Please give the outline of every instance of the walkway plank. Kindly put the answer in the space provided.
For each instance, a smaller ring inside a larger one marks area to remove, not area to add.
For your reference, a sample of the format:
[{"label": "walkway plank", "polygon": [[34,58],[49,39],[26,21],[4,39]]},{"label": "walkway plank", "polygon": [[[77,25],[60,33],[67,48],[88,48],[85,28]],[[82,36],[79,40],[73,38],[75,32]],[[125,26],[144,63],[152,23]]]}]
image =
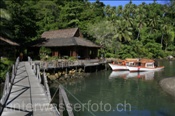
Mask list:
[{"label": "walkway plank", "polygon": [[29,63],[30,62],[20,62],[18,67],[17,74],[14,80],[10,95],[6,104],[7,104],[3,111],[2,116],[55,116],[57,115],[55,110],[53,106],[49,104],[49,101],[47,96],[44,90],[42,85],[38,82],[38,80],[33,71]]}]

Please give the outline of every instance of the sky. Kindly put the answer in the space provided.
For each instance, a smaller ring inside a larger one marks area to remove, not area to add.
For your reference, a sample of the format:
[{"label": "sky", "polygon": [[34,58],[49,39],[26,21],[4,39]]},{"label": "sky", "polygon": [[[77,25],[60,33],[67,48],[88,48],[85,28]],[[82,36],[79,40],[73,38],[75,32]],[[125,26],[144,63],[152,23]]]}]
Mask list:
[{"label": "sky", "polygon": [[[131,1],[129,0],[100,0],[101,3],[102,1],[105,5],[116,6],[122,5],[123,6]],[[153,0],[132,0],[132,3],[138,5],[142,3],[143,2],[147,3],[145,4],[153,3]],[[156,3],[162,4],[166,4],[167,2],[167,0],[157,0]],[[97,0],[88,0],[91,2],[95,2]]]}]

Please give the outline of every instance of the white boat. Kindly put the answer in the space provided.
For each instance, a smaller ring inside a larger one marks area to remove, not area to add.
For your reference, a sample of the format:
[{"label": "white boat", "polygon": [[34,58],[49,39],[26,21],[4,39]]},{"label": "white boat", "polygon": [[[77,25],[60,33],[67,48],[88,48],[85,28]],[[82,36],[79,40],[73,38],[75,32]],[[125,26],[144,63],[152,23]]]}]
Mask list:
[{"label": "white boat", "polygon": [[164,66],[160,66],[158,67],[156,62],[154,60],[148,59],[142,59],[137,62],[134,62],[133,65],[127,66],[127,69],[131,72],[136,72],[151,71],[156,71],[160,70],[164,68]]},{"label": "white boat", "polygon": [[112,70],[114,71],[127,70],[128,70],[126,65],[122,65],[116,64],[108,63]]},{"label": "white boat", "polygon": [[148,59],[124,59],[126,60],[121,60],[116,63],[118,64],[113,63],[109,63],[109,65],[112,69],[113,71],[128,70],[131,72],[136,72],[151,71],[156,71],[160,70],[164,68],[164,66],[160,66],[158,67],[154,64],[156,64],[154,60]]},{"label": "white boat", "polygon": [[122,71],[120,70],[124,71],[128,71],[127,66],[131,65],[135,62],[139,60],[137,59],[126,59],[124,60],[118,60],[117,63],[112,62],[114,63],[109,63],[109,65],[112,69],[114,71]]}]

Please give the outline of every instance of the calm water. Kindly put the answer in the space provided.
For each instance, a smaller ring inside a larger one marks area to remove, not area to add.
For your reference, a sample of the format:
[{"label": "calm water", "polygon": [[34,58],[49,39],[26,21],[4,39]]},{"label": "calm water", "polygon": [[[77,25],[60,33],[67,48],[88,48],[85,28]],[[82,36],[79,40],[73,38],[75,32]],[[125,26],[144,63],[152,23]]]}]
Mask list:
[{"label": "calm water", "polygon": [[[76,112],[75,113],[76,116],[111,116],[144,116],[175,116],[175,98],[164,92],[159,85],[159,81],[163,78],[174,76],[175,78],[175,61],[159,61],[159,64],[165,66],[165,69],[161,71],[152,73],[141,73],[139,74],[135,73],[121,72],[103,71],[95,73],[90,74],[87,78],[77,81],[66,84],[64,86],[67,90],[68,97],[74,108]],[[84,104],[81,107],[80,104]]]},{"label": "calm water", "polygon": [[[175,116],[175,98],[164,92],[159,85],[159,81],[164,78],[171,77],[175,77],[175,61],[159,61],[159,64],[165,66],[165,69],[161,71],[152,73],[142,73],[138,74],[136,73],[122,72],[102,71],[95,73],[90,74],[89,76],[85,78],[80,80],[72,81],[64,85],[70,101],[73,105],[75,112],[75,116]],[[57,87],[53,85],[50,89],[53,95]],[[57,96],[54,100],[55,104],[59,101]],[[3,88],[1,85],[0,93],[2,93]]]}]

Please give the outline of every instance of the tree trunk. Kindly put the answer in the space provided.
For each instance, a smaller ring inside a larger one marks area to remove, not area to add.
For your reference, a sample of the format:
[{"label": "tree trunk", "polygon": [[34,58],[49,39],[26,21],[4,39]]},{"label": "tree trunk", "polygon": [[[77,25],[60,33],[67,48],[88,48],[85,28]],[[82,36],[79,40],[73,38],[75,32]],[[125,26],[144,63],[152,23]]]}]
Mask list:
[{"label": "tree trunk", "polygon": [[140,31],[138,31],[137,38],[138,41],[140,35]]},{"label": "tree trunk", "polygon": [[167,51],[167,46],[168,44],[166,42],[165,47],[165,51]]},{"label": "tree trunk", "polygon": [[163,38],[164,34],[162,34],[161,41],[161,49],[163,46]]}]

